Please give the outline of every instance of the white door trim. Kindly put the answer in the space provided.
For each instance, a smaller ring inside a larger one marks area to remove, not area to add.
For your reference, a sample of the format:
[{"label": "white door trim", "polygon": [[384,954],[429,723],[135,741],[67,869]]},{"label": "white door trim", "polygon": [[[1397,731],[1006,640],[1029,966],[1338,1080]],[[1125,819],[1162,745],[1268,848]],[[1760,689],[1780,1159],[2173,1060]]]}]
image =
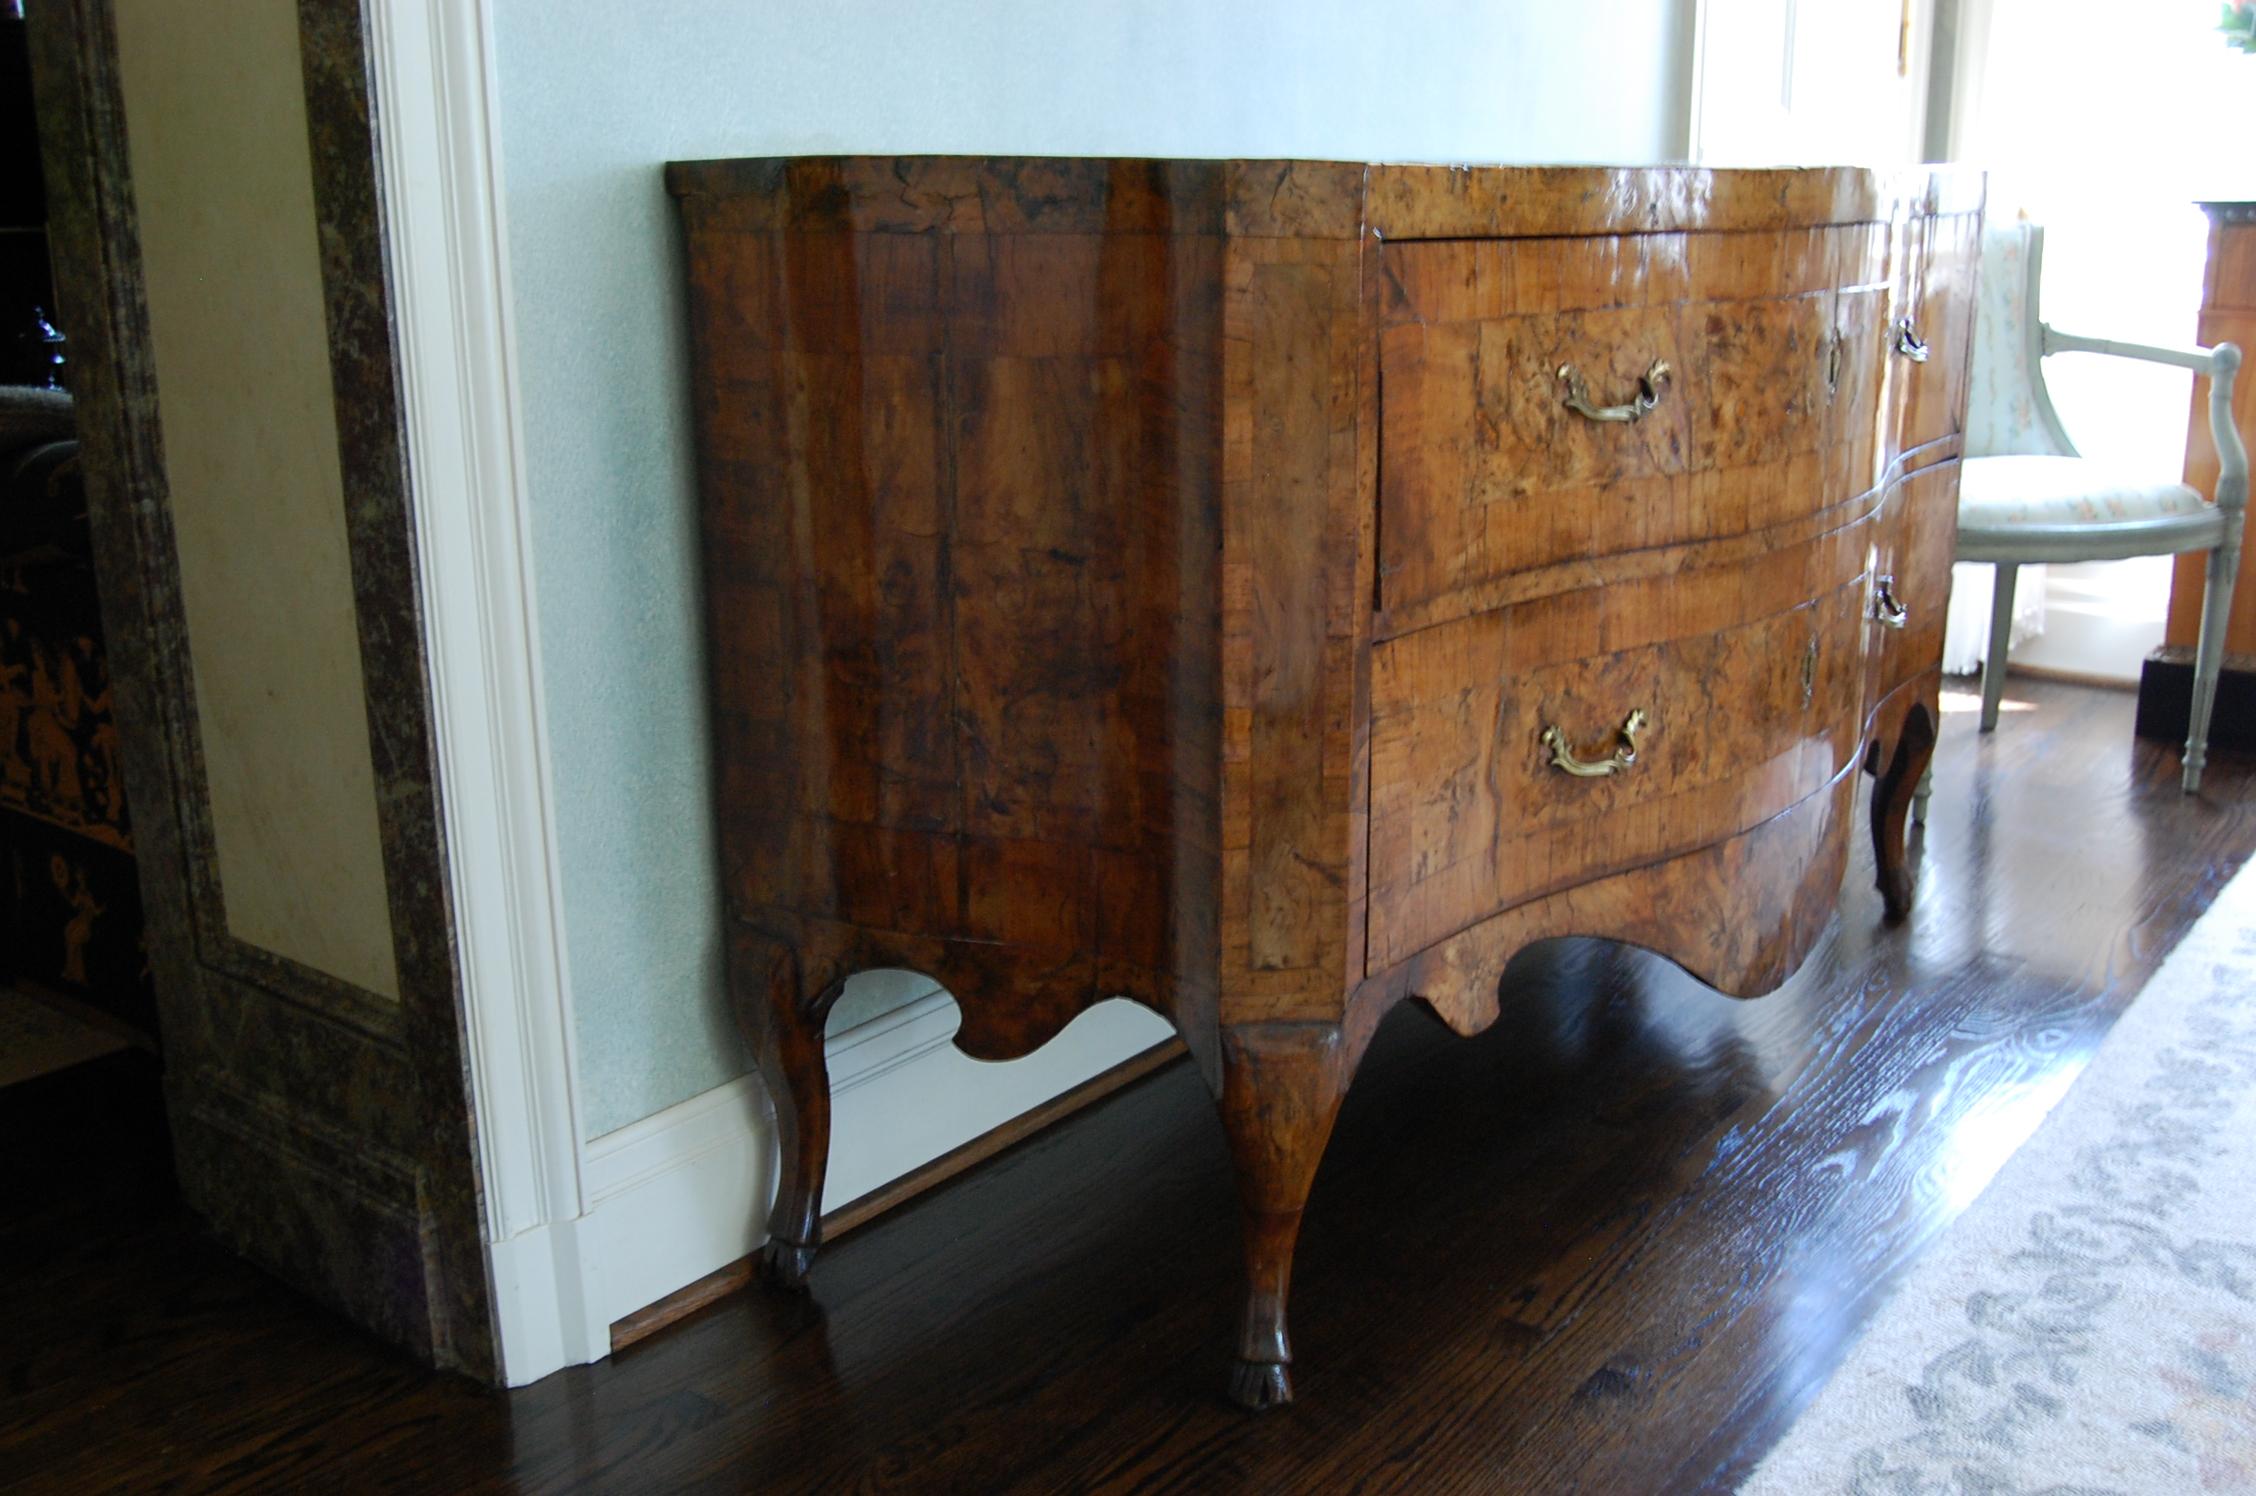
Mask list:
[{"label": "white door trim", "polygon": [[1706,53],[1709,28],[1710,0],[1691,0],[1685,27],[1685,42],[1683,103],[1684,115],[1680,123],[1680,140],[1684,162],[1697,165],[1703,158],[1703,126],[1706,79]]},{"label": "white door trim", "polygon": [[522,431],[517,405],[488,0],[374,0],[367,13],[382,192],[425,628],[432,680],[438,775],[464,989],[462,1001],[498,1337],[506,1380],[516,1384],[607,1352],[607,1327],[591,1311],[571,1226],[584,1212],[582,1135],[534,600]]}]

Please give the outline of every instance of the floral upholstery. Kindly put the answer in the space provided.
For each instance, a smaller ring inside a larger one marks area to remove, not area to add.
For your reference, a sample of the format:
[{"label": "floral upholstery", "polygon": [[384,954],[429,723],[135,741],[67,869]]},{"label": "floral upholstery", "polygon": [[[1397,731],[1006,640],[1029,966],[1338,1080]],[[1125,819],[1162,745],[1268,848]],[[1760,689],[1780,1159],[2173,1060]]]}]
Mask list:
[{"label": "floral upholstery", "polygon": [[2031,297],[2027,266],[2030,248],[2031,225],[2016,222],[1984,228],[1972,357],[1965,451],[1970,456],[2067,455],[2037,412],[2034,393],[2036,372],[2031,366]]},{"label": "floral upholstery", "polygon": [[2198,491],[2184,484],[2128,474],[2088,459],[2038,454],[1969,458],[1962,467],[1958,522],[1962,532],[2022,527],[2117,523],[2196,513],[2206,505]]}]

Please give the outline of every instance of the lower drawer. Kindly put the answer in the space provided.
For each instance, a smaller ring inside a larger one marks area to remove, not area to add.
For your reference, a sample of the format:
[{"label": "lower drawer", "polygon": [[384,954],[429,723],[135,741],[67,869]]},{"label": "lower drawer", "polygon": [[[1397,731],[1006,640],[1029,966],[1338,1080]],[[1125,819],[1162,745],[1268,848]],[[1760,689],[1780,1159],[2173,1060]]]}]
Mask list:
[{"label": "lower drawer", "polygon": [[1621,584],[1540,600],[1419,631],[1373,650],[1368,970],[1378,971],[1526,899],[1714,843],[1776,815],[1830,784],[1856,751],[1868,677],[1870,528],[1862,523],[1740,566]]},{"label": "lower drawer", "polygon": [[1941,659],[1952,577],[1960,463],[1953,460],[1910,473],[1891,490],[1872,529],[1871,563],[1874,597],[1873,700],[1877,701],[1895,688],[1936,668]]}]

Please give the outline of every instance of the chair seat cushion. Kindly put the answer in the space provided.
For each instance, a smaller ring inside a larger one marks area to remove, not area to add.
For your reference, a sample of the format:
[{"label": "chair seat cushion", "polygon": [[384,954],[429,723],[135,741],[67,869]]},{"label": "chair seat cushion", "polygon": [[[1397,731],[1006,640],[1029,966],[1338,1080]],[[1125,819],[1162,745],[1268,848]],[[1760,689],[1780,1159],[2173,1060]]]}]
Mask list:
[{"label": "chair seat cushion", "polygon": [[2198,491],[2184,484],[2131,475],[2094,460],[2059,456],[2015,455],[1966,459],[1962,467],[1959,506],[1960,530],[1995,530],[2016,527],[2045,527],[2126,522],[2197,513],[2207,504]]}]

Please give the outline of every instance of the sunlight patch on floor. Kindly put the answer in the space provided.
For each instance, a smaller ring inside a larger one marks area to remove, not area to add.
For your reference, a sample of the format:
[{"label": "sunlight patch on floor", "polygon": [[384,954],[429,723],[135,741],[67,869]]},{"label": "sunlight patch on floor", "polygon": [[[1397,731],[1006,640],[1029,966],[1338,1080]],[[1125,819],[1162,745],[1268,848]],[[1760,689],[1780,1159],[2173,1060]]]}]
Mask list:
[{"label": "sunlight patch on floor", "polygon": [[[1965,691],[1945,689],[1940,694],[1940,710],[1944,715],[1979,712],[1982,703],[1979,690]],[[2008,713],[2033,711],[2037,709],[2034,702],[2018,700],[2008,696],[2001,700],[2000,711]]]},{"label": "sunlight patch on floor", "polygon": [[2009,1158],[2030,1137],[2083,1071],[2083,1064],[2062,1063],[2038,1079],[2020,1085],[2004,1087],[1969,1110],[1949,1127],[1948,1140],[1938,1159],[1939,1190],[1953,1216],[1974,1202]]}]

